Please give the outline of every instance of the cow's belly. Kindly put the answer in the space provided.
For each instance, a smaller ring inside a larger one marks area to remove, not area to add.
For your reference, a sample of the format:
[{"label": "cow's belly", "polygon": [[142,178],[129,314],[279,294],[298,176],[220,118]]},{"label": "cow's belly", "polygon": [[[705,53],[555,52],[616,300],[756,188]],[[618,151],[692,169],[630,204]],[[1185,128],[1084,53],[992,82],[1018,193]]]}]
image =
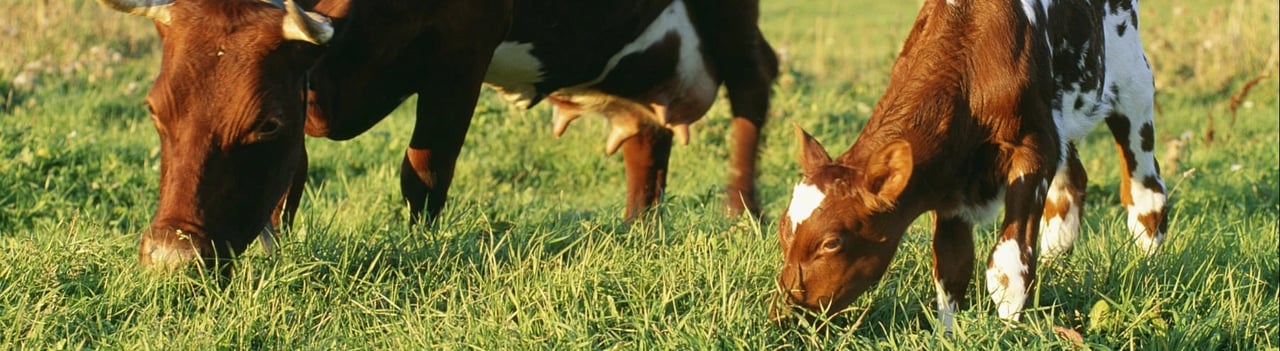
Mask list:
[{"label": "cow's belly", "polygon": [[642,130],[644,125],[654,125],[671,129],[679,141],[687,142],[689,124],[701,118],[715,100],[719,84],[702,49],[700,39],[683,0],[674,0],[632,41],[610,56],[603,68],[592,79],[560,87],[549,87],[545,83],[558,72],[544,70],[545,61],[535,55],[535,43],[504,42],[495,51],[484,81],[508,101],[519,107],[528,108],[545,96],[555,103],[556,133],[561,133],[569,122],[585,114],[603,115],[609,119],[612,129],[606,150],[611,153],[622,142]]},{"label": "cow's belly", "polygon": [[999,186],[995,193],[989,196],[983,197],[963,197],[953,206],[937,210],[938,218],[954,218],[961,219],[971,224],[987,223],[995,219],[995,218],[1003,206],[1005,197],[1005,187]]},{"label": "cow's belly", "polygon": [[507,101],[521,108],[530,108],[540,95],[535,85],[544,80],[545,74],[541,60],[533,54],[534,43],[502,42],[495,50],[484,79],[485,83],[496,91]]},{"label": "cow's belly", "polygon": [[718,86],[701,48],[701,43],[683,0],[677,0],[669,4],[641,34],[610,56],[607,62],[592,79],[560,87],[547,87],[542,83],[558,73],[545,71],[544,59],[535,55],[535,43],[504,42],[496,48],[484,81],[508,101],[522,108],[529,108],[544,96],[553,96],[565,101],[579,103],[582,110],[592,112],[607,112],[608,108],[605,104],[613,100],[594,96],[603,94],[631,100],[642,105],[661,105],[666,112],[653,114],[659,124],[687,123],[695,120],[706,111],[714,100]]}]

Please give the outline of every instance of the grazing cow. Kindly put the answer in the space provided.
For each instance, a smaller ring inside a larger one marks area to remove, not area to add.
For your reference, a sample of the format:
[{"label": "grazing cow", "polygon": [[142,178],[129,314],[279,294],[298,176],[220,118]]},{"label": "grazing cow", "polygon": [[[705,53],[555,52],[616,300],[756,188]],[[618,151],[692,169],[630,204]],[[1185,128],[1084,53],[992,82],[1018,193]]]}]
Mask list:
[{"label": "grazing cow", "polygon": [[986,264],[987,289],[1002,318],[1017,320],[1035,279],[1037,253],[1052,256],[1069,250],[1078,233],[1087,180],[1073,143],[1104,119],[1115,138],[1123,162],[1122,201],[1129,211],[1128,227],[1138,248],[1153,253],[1166,234],[1166,192],[1153,156],[1153,79],[1138,37],[1137,0],[927,0],[894,66],[889,86],[854,145],[834,161],[816,140],[796,126],[804,177],[796,186],[778,232],[785,262],[778,281],[782,303],[771,312],[777,318],[791,305],[833,314],[839,312],[881,278],[911,221],[928,211],[933,219],[934,281],[938,298],[938,318],[944,328],[950,328],[953,312],[963,304],[974,261],[972,225],[993,217],[1003,201],[1005,213],[998,241]]},{"label": "grazing cow", "polygon": [[339,140],[355,137],[378,122],[410,95],[419,94],[418,118],[402,164],[401,186],[416,221],[421,211],[432,217],[442,209],[481,85],[486,80],[517,105],[528,107],[546,98],[557,107],[556,134],[581,113],[600,113],[609,117],[614,129],[609,138],[609,152],[621,148],[627,161],[629,218],[661,197],[672,139],[687,140],[687,126],[708,109],[720,84],[726,85],[734,113],[735,139],[729,190],[729,205],[755,211],[754,176],[756,146],[777,65],[772,51],[756,27],[757,7],[754,1],[705,0],[687,4],[684,0],[585,2],[579,3],[496,0],[352,2],[348,0],[325,0],[303,5],[277,0],[99,0],[111,8],[155,20],[163,45],[161,70],[147,99],[162,145],[160,205],[140,244],[140,262],[168,266],[197,258],[210,265],[243,252],[256,235],[270,248],[274,229],[293,216],[306,178],[305,134]]},{"label": "grazing cow", "polygon": [[[661,199],[673,139],[687,143],[689,126],[708,110],[722,82],[726,88],[735,118],[726,202],[732,213],[759,212],[754,187],[757,142],[768,108],[771,84],[777,73],[776,56],[757,28],[758,6],[756,0],[540,1],[516,0],[511,31],[497,48],[483,80],[516,106],[527,108],[547,99],[554,107],[554,134],[561,135],[570,122],[584,114],[604,114],[612,126],[605,149],[609,155],[621,148],[625,162],[627,183],[626,218],[634,218],[642,209],[655,205]],[[416,31],[388,32],[387,18],[404,17],[400,11],[385,5],[347,10],[344,38],[331,43],[311,75],[311,104],[306,129],[309,135],[341,140],[362,134],[413,93],[419,95],[417,125],[401,166],[402,193],[414,214],[437,215],[446,201],[455,162],[469,124],[471,107],[452,112],[448,102],[463,98],[448,81],[460,78],[428,70],[439,65],[448,66],[454,57],[426,57],[435,51],[412,46]]]}]

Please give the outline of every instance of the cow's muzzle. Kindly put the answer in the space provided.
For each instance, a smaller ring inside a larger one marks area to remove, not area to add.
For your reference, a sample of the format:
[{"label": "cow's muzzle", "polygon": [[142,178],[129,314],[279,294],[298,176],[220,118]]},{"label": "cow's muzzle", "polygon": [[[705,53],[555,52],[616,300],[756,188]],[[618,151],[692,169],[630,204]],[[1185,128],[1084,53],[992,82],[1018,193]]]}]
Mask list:
[{"label": "cow's muzzle", "polygon": [[208,266],[217,261],[217,256],[211,241],[198,232],[186,231],[180,229],[162,228],[153,228],[143,233],[139,247],[139,261],[142,266],[163,270],[172,270],[190,266],[197,263]]}]

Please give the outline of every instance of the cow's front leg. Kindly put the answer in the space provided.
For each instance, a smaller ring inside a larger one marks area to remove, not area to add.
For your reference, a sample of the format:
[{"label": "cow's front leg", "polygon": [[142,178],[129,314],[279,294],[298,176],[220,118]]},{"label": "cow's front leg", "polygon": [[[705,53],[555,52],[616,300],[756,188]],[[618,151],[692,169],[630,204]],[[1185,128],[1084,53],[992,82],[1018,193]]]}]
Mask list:
[{"label": "cow's front leg", "polygon": [[627,192],[626,211],[623,217],[629,221],[637,219],[644,210],[656,207],[661,199],[665,186],[673,138],[673,133],[665,128],[647,124],[642,124],[637,133],[622,143],[622,148],[626,174]]},{"label": "cow's front leg", "polygon": [[[470,121],[476,98],[475,93],[470,96],[455,96],[453,101],[425,101],[426,94],[420,97],[418,120],[403,160],[400,174],[402,195],[410,208],[410,223],[419,223],[425,212],[428,222],[439,215],[447,199],[457,159],[460,153]],[[424,120],[429,118],[425,114],[432,114],[439,117],[440,121],[427,125]],[[478,91],[479,85],[466,88],[456,88],[460,91]],[[446,105],[467,105],[465,106],[441,106]]]},{"label": "cow's front leg", "polygon": [[420,91],[414,130],[401,167],[401,185],[402,195],[410,207],[410,223],[418,223],[425,212],[428,221],[438,216],[447,200],[457,158],[461,151],[479,95],[481,81],[491,55],[491,49],[466,55],[461,54],[439,59],[439,69],[430,72],[426,87]]},{"label": "cow's front leg", "polygon": [[1047,137],[1026,146],[1016,146],[1008,153],[1007,186],[1004,217],[1001,235],[989,258],[986,271],[987,289],[998,310],[998,315],[1003,319],[1018,320],[1036,276],[1036,247],[1046,194],[1053,169],[1045,164],[1058,159],[1057,141]]},{"label": "cow's front leg", "polygon": [[286,194],[280,199],[272,214],[270,226],[263,229],[259,236],[259,242],[268,253],[275,253],[277,234],[293,224],[296,213],[300,205],[300,201],[304,192],[307,179],[308,159],[304,144],[299,144],[299,161],[297,167],[294,171],[293,179]]}]

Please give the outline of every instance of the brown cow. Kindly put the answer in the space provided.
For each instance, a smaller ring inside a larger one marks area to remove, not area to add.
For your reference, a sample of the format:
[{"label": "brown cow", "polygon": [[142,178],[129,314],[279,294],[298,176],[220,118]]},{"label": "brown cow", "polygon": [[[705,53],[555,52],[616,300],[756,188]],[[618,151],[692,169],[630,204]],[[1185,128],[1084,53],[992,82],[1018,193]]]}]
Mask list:
[{"label": "brown cow", "polygon": [[291,1],[135,0],[100,0],[115,9],[152,18],[163,41],[162,70],[148,98],[162,143],[161,201],[154,221],[141,240],[140,257],[143,264],[179,262],[198,257],[209,263],[241,253],[259,232],[265,240],[281,218],[291,218],[305,180],[306,158],[302,133],[339,140],[355,137],[378,122],[410,95],[419,94],[418,119],[402,165],[401,186],[416,220],[421,211],[434,218],[443,205],[483,79],[521,106],[530,106],[545,98],[557,106],[557,134],[579,113],[604,113],[613,124],[608,150],[623,149],[628,175],[627,218],[660,200],[672,139],[687,139],[687,125],[701,117],[710,104],[720,83],[726,85],[736,118],[728,202],[732,208],[755,211],[754,179],[756,147],[776,69],[774,54],[756,27],[757,6],[754,1],[707,0],[690,3],[681,0],[586,2],[577,3],[491,0],[350,2],[346,0],[320,0],[310,13]]},{"label": "brown cow", "polygon": [[[776,56],[757,28],[758,4],[754,1],[713,0],[603,1],[515,1],[512,29],[497,50],[483,79],[516,106],[528,108],[545,99],[554,103],[555,115],[554,131],[558,136],[572,120],[585,113],[603,114],[613,125],[606,144],[606,153],[621,149],[626,163],[627,186],[626,219],[634,218],[640,210],[657,204],[663,192],[672,140],[688,141],[688,125],[700,118],[714,100],[719,85],[725,84],[733,113],[734,139],[726,201],[732,212],[759,212],[754,186],[757,143],[769,104],[770,86],[777,73]],[[309,135],[343,141],[365,132],[412,94],[419,94],[417,125],[401,166],[402,193],[414,214],[438,215],[446,200],[456,160],[468,128],[471,109],[453,111],[446,102],[464,97],[449,82],[460,78],[428,68],[456,64],[456,58],[439,59],[417,31],[399,23],[414,12],[384,5],[355,7],[346,12],[343,36],[331,44],[311,75],[311,104],[306,128]],[[317,7],[322,13],[330,2],[322,1]],[[480,50],[479,45],[459,49]]]},{"label": "brown cow", "polygon": [[964,304],[974,260],[972,225],[993,217],[1003,202],[1005,215],[999,240],[989,258],[986,271],[988,291],[1002,318],[1017,320],[1035,279],[1037,250],[1051,257],[1069,250],[1078,232],[1087,179],[1073,144],[1105,118],[1123,159],[1122,201],[1129,211],[1129,230],[1141,250],[1151,253],[1163,239],[1166,228],[1165,191],[1153,155],[1153,80],[1138,36],[1136,0],[1087,1],[1083,0],[927,0],[892,70],[890,85],[854,145],[833,161],[820,144],[797,126],[804,177],[794,189],[792,199],[778,231],[785,261],[778,282],[784,303],[816,311],[840,312],[882,277],[911,221],[928,211],[933,218],[934,273],[940,325],[949,330],[954,311]]},{"label": "brown cow", "polygon": [[[172,266],[198,258],[209,266],[242,252],[259,233],[266,240],[282,218],[292,218],[305,179],[306,161],[303,130],[306,117],[307,72],[324,52],[320,46],[334,37],[334,28],[327,16],[305,11],[291,1],[276,3],[255,1],[187,0],[100,0],[114,9],[154,19],[163,47],[161,71],[146,99],[161,140],[160,199],[156,215],[140,243],[140,261],[144,265]],[[468,119],[473,109],[485,69],[493,51],[508,30],[510,5],[506,0],[404,1],[394,10],[414,12],[416,27],[400,26],[394,29],[413,31],[425,37],[460,37],[468,40],[422,41],[434,47],[422,54],[424,60],[448,62],[424,71],[445,73],[456,76],[439,82],[449,93],[431,101],[455,119]],[[426,81],[412,83],[419,88],[427,86]]]}]

